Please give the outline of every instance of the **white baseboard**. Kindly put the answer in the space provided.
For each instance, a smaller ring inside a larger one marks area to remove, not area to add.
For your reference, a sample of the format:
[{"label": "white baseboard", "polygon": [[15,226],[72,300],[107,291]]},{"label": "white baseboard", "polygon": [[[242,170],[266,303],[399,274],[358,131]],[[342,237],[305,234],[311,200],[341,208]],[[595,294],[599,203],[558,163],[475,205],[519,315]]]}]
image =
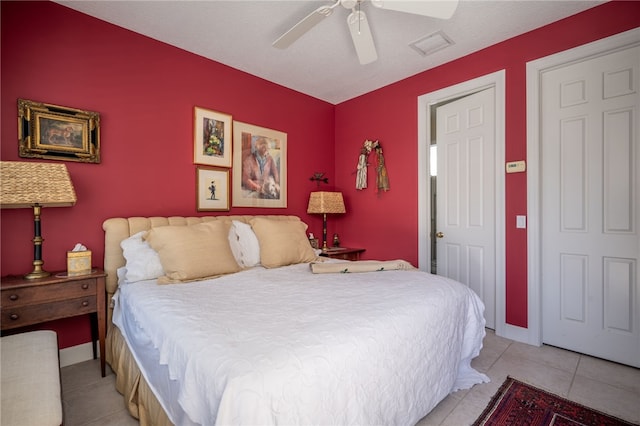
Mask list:
[{"label": "white baseboard", "polygon": [[[92,342],[82,344],[62,349],[59,351],[60,363],[60,367],[64,367],[75,364],[91,360],[93,359],[93,351]],[[97,349],[99,355],[99,345]]]}]

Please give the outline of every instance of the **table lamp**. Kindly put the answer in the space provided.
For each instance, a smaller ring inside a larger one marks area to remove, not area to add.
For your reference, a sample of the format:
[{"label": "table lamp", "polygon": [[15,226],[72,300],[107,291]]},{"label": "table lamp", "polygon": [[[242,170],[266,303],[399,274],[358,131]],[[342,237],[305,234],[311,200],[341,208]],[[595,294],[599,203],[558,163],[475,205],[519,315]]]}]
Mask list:
[{"label": "table lamp", "polygon": [[20,162],[14,161],[0,161],[0,208],[33,208],[34,216],[34,250],[33,271],[25,276],[26,279],[34,279],[46,277],[51,274],[43,269],[42,250],[41,221],[40,216],[42,207],[60,207],[73,206],[77,199],[66,165],[53,163]]},{"label": "table lamp", "polygon": [[327,252],[327,214],[341,214],[346,212],[342,194],[341,192],[316,191],[311,193],[310,195],[307,213],[312,214],[323,214],[323,241],[322,250]]}]

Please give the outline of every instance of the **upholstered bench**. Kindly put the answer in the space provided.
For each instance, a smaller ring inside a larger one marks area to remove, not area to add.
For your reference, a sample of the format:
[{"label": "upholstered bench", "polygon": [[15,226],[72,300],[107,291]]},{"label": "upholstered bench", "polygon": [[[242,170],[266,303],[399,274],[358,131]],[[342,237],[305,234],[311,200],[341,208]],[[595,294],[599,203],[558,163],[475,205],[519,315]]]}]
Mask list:
[{"label": "upholstered bench", "polygon": [[33,425],[43,426],[48,425],[61,425],[63,421],[57,334],[52,331],[34,331],[7,336],[0,338],[0,397],[1,401],[0,422],[3,426],[14,425],[18,426]]}]

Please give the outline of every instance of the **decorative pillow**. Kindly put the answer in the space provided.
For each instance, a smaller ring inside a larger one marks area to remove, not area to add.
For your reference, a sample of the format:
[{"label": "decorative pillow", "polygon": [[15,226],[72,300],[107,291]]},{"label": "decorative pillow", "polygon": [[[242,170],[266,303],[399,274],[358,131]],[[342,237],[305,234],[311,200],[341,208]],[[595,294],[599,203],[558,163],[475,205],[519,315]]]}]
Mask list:
[{"label": "decorative pillow", "polygon": [[165,273],[157,252],[151,248],[143,238],[148,231],[141,231],[122,241],[120,245],[123,250],[123,255],[126,261],[126,268],[124,276],[126,282],[135,282],[143,280],[155,279],[164,275]]},{"label": "decorative pillow", "polygon": [[260,248],[260,260],[262,265],[267,268],[272,268],[300,263],[311,262],[315,260],[316,256],[310,244],[306,235],[307,225],[300,221],[289,221],[273,220],[266,218],[254,218],[249,221],[258,239]]},{"label": "decorative pillow", "polygon": [[228,236],[231,224],[227,221],[212,221],[186,226],[163,226],[151,229],[147,234],[146,239],[151,247],[157,251],[167,278],[176,281],[186,281],[222,275],[239,271],[240,268],[233,255],[229,245]]},{"label": "decorative pillow", "polygon": [[229,235],[229,239],[230,247],[237,262],[242,267],[247,268],[256,266],[260,264],[260,249],[258,240],[250,225],[233,219]]}]

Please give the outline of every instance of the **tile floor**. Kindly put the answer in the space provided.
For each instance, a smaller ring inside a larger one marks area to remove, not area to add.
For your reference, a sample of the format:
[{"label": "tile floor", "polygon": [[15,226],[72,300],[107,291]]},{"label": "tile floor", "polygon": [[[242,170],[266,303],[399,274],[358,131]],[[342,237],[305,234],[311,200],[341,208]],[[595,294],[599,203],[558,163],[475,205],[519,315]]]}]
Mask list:
[{"label": "tile floor", "polygon": [[[508,375],[580,403],[635,423],[640,423],[640,370],[549,346],[535,347],[498,337],[489,329],[480,356],[473,361],[473,366],[490,377],[491,383],[475,386],[471,389],[454,393],[445,398],[430,414],[419,422],[417,426],[438,425],[462,426],[472,424]],[[139,423],[126,412],[123,398],[115,389],[115,377],[109,368],[106,378],[100,378],[99,361],[93,360],[62,368],[63,400],[66,426],[98,426],[112,425],[125,426]]]}]

